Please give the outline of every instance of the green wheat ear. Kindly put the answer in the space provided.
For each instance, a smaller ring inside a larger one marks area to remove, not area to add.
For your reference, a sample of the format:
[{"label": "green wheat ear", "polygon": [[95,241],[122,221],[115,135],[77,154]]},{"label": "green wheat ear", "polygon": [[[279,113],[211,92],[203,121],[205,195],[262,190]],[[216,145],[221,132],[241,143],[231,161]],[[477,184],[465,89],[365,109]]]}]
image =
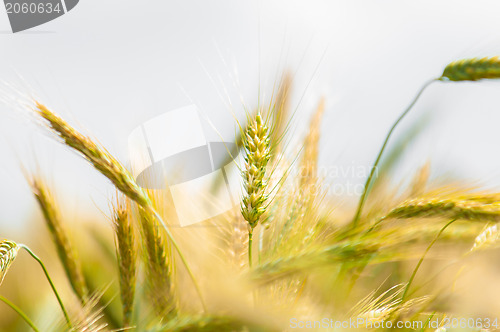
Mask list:
[{"label": "green wheat ear", "polygon": [[20,248],[15,242],[7,240],[0,241],[0,284],[1,284],[10,267],[16,258]]},{"label": "green wheat ear", "polygon": [[245,164],[242,173],[244,184],[244,196],[241,203],[241,214],[248,223],[248,250],[249,266],[252,267],[252,254],[253,230],[258,224],[262,215],[265,211],[268,194],[266,193],[268,184],[267,166],[271,156],[270,132],[262,118],[259,111],[253,120],[252,119],[243,137],[243,144],[245,151]]},{"label": "green wheat ear", "polygon": [[455,61],[447,65],[442,75],[441,80],[460,81],[475,81],[483,79],[495,79],[500,78],[500,60],[498,56],[492,57],[474,58]]},{"label": "green wheat ear", "polygon": [[245,195],[242,200],[241,209],[242,215],[252,229],[256,227],[262,214],[265,212],[265,203],[267,199],[266,190],[267,186],[266,169],[271,155],[270,150],[270,145],[269,130],[263,121],[260,113],[258,113],[253,121],[249,126],[245,135],[244,142],[245,154],[245,168],[243,172]]}]

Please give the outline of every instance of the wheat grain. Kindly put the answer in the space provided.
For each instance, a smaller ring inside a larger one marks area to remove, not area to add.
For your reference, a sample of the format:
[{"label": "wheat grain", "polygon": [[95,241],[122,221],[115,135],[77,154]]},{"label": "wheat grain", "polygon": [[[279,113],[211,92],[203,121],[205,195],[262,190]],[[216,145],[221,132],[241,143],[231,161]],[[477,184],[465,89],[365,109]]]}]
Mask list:
[{"label": "wheat grain", "polygon": [[72,288],[80,300],[84,303],[88,300],[88,291],[83,274],[81,264],[72,246],[66,231],[62,224],[60,216],[53,199],[43,181],[40,178],[34,177],[31,182],[31,187],[36,199],[43,214],[45,221],[57,250],[57,252]]},{"label": "wheat grain", "polygon": [[20,248],[15,242],[7,240],[0,241],[0,284],[1,284],[11,265],[14,261],[17,256],[18,252]]},{"label": "wheat grain", "polygon": [[493,57],[475,58],[465,59],[453,62],[447,65],[442,74],[441,80],[460,81],[475,81],[483,79],[495,79],[500,78],[500,61],[499,57],[495,56]]},{"label": "wheat grain", "polygon": [[114,215],[113,222],[115,231],[118,262],[120,281],[120,290],[123,312],[123,327],[129,327],[131,321],[135,295],[137,251],[136,244],[135,233],[132,225],[130,213],[130,204],[124,202],[124,198],[117,200],[114,210]]}]

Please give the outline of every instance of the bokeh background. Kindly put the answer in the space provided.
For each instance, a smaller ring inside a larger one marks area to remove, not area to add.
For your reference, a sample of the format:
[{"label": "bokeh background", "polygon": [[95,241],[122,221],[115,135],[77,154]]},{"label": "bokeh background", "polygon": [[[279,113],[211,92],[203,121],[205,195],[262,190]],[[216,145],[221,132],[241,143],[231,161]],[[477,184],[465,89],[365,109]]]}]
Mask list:
[{"label": "bokeh background", "polygon": [[[288,69],[294,77],[292,105],[296,112],[290,131],[293,137],[301,137],[307,119],[322,96],[326,98],[327,107],[323,127],[320,164],[329,169],[344,170],[345,176],[328,176],[325,181],[342,185],[363,183],[365,179],[352,170],[371,165],[384,136],[391,124],[425,81],[439,75],[448,62],[465,57],[500,54],[500,4],[495,1],[408,1],[394,0],[372,1],[232,1],[111,1],[82,0],[74,10],[58,19],[25,32],[12,35],[5,11],[0,10],[0,79],[24,92],[36,94],[55,110],[98,140],[123,161],[127,161],[127,138],[132,129],[148,119],[171,109],[194,103],[203,111],[207,137],[231,140],[235,132],[233,113],[240,119],[244,116],[244,108],[253,109],[270,95],[281,74]],[[420,120],[425,124],[419,136],[409,144],[392,180],[399,184],[429,159],[432,166],[432,176],[465,179],[472,184],[496,189],[500,184],[500,156],[498,152],[500,112],[500,84],[495,82],[436,84],[428,90],[395,134],[400,137]],[[83,220],[107,211],[109,194],[114,192],[108,182],[72,153],[53,142],[49,137],[9,104],[0,106],[0,236],[22,240],[29,222],[38,211],[20,168],[39,168],[55,186],[60,197],[64,197],[70,219]],[[348,206],[355,200],[344,195],[337,204]]]}]

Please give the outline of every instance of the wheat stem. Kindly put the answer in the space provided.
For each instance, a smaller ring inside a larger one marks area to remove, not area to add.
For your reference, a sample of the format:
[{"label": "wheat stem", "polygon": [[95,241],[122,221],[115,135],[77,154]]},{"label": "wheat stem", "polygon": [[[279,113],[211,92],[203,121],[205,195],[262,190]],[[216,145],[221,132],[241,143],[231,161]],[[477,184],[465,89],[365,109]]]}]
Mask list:
[{"label": "wheat stem", "polygon": [[39,263],[42,268],[47,279],[55,295],[63,313],[69,327],[72,328],[72,325],[68,314],[58,293],[53,282],[52,281],[45,266],[39,257],[32,252],[30,248],[29,249],[26,245],[20,244],[18,244],[19,247],[24,249]]},{"label": "wheat stem", "polygon": [[38,332],[40,331],[35,325],[22,310],[13,303],[4,297],[0,295],[0,301],[4,302],[6,304],[15,311],[18,315],[22,317],[25,322],[36,332]]},{"label": "wheat stem", "polygon": [[432,242],[429,245],[423,254],[416,266],[405,288],[404,292],[402,296],[402,301],[404,301],[411,285],[426,255],[437,241],[446,228],[458,219],[454,219],[450,221],[449,221],[439,232]]},{"label": "wheat stem", "polygon": [[438,79],[435,78],[425,83],[403,113],[399,117],[392,126],[389,131],[386,137],[373,166],[370,171],[370,174],[364,186],[363,192],[359,201],[355,216],[352,221],[352,227],[356,228],[360,219],[363,207],[365,203],[368,192],[370,186],[383,153],[393,132],[397,126],[412,108],[416,103],[426,88]]}]

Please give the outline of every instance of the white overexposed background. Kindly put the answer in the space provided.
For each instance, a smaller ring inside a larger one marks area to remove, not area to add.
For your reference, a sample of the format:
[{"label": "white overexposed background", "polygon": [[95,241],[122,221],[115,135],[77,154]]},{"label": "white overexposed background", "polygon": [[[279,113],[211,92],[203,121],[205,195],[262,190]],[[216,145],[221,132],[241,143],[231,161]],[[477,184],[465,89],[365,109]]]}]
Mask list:
[{"label": "white overexposed background", "polygon": [[[280,73],[288,68],[294,75],[293,106],[296,113],[291,132],[297,140],[303,135],[309,117],[322,96],[326,97],[327,107],[322,127],[321,162],[323,166],[346,170],[371,165],[389,127],[426,80],[440,75],[446,64],[460,58],[500,54],[500,3],[496,1],[410,1],[394,0],[298,1],[282,0],[260,1],[176,1],[82,0],[73,10],[58,19],[25,32],[11,34],[6,12],[0,8],[0,80],[41,97],[42,101],[96,139],[122,160],[127,161],[127,137],[132,130],[144,121],[171,109],[195,102],[226,140],[232,139],[235,129],[232,112],[242,119],[244,105],[251,109],[257,105],[260,90],[261,100],[268,98]],[[394,180],[395,184],[407,178],[429,159],[434,177],[447,176],[470,180],[471,184],[500,189],[500,82],[480,82],[476,83],[438,83],[430,87],[394,135],[400,136],[418,120],[427,117],[430,121],[424,132],[408,148]],[[9,105],[0,105],[0,237],[12,237],[35,214],[35,203],[21,171],[21,164],[31,169],[39,167],[64,201],[70,216],[81,219],[106,211],[113,189],[102,176]],[[351,174],[345,178],[328,178],[333,184],[362,183],[364,179]],[[218,134],[205,122],[206,136],[217,140]]]}]

